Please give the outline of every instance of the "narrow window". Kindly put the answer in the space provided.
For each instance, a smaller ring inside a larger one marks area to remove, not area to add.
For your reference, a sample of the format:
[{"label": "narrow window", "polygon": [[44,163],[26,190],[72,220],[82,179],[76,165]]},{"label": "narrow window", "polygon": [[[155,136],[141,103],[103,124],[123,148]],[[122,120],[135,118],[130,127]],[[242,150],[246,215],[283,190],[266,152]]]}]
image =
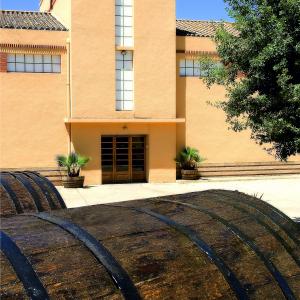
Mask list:
[{"label": "narrow window", "polygon": [[116,51],[116,111],[129,111],[133,110],[134,97],[133,66],[133,51]]},{"label": "narrow window", "polygon": [[7,72],[15,72],[38,73],[61,73],[61,55],[52,55],[30,54],[8,54],[7,59]]},{"label": "narrow window", "polygon": [[115,25],[116,45],[119,46],[123,46],[132,47],[133,45],[133,0],[116,0],[115,5]]}]

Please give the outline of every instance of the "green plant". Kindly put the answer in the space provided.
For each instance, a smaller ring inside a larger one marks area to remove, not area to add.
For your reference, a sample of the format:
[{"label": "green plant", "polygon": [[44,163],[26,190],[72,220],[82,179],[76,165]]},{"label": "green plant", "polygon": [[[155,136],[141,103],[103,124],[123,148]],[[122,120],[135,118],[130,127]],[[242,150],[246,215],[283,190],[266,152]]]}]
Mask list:
[{"label": "green plant", "polygon": [[67,168],[68,176],[71,177],[78,177],[80,173],[81,168],[87,164],[90,160],[90,158],[83,156],[80,155],[74,152],[73,152],[66,156],[64,155],[57,155],[56,160],[58,164],[58,166]]},{"label": "green plant", "polygon": [[205,160],[203,157],[201,157],[198,150],[194,148],[188,147],[186,147],[180,152],[175,160],[178,165],[179,165],[181,169],[186,170],[193,170],[197,169],[200,163]]}]

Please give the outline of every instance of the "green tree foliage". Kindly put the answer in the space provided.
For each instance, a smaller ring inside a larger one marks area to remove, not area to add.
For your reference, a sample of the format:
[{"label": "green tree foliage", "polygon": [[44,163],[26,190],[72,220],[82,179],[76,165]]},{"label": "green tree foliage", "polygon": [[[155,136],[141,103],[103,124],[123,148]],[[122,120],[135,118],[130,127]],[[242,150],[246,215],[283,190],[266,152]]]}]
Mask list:
[{"label": "green tree foliage", "polygon": [[239,131],[250,127],[252,134],[252,138],[262,145],[273,145],[265,147],[283,161],[300,152],[300,0],[225,0],[229,7],[230,15],[236,20],[235,27],[239,34],[230,34],[222,25],[217,31],[215,39],[222,66],[214,64],[210,59],[200,59],[200,66],[207,71],[208,75],[205,80],[209,87],[213,84],[220,84],[226,87],[228,100],[219,102],[218,106],[224,110],[227,116],[227,121],[233,130]]}]

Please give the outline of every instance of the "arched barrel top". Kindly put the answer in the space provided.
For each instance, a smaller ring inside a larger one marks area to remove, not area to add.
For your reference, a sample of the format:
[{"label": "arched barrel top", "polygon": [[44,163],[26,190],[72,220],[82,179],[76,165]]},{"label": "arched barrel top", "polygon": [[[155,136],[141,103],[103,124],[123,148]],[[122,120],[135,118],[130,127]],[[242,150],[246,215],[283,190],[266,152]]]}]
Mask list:
[{"label": "arched barrel top", "polygon": [[0,215],[3,217],[11,216],[17,214],[29,212],[39,212],[65,208],[67,208],[60,194],[48,179],[35,172],[0,172],[0,190],[1,194],[0,205]]},{"label": "arched barrel top", "polygon": [[[130,292],[135,291],[136,299],[223,299],[300,299],[300,267],[299,230],[297,225],[286,216],[269,205],[244,194],[227,191],[206,191],[194,193],[65,210],[57,210],[39,214],[24,214],[4,219],[1,225],[3,230],[27,258],[50,297],[56,299],[62,296],[80,299],[90,298],[125,299],[132,299]],[[18,283],[13,276],[5,276],[1,293],[12,296],[20,295],[25,289],[21,279]],[[5,254],[1,256],[1,264],[4,270],[10,270],[10,264]]]},{"label": "arched barrel top", "polygon": [[[57,210],[45,213],[23,214],[2,220],[2,229],[26,256],[42,285],[46,287],[50,298],[59,298],[66,293],[74,298],[91,298],[132,299],[125,289],[136,290],[136,299],[160,299],[164,298],[181,299],[215,299],[221,297],[225,299],[296,299],[300,297],[299,232],[297,225],[283,214],[247,195],[226,191],[206,191],[203,192],[79,208],[67,210]],[[20,292],[20,285],[14,289],[13,276],[6,276],[1,291],[13,296]],[[5,270],[9,270],[9,260],[0,258]]]}]

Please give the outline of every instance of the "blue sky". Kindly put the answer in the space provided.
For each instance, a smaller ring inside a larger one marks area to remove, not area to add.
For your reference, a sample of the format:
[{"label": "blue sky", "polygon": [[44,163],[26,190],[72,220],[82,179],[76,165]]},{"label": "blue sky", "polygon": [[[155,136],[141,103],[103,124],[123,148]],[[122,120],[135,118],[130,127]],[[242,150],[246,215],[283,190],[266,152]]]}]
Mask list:
[{"label": "blue sky", "polygon": [[[223,0],[177,0],[177,18],[184,19],[189,19],[212,20],[231,20],[228,16],[226,12],[225,7]],[[0,0],[0,9],[21,10],[38,10],[38,6],[39,0]]]}]

